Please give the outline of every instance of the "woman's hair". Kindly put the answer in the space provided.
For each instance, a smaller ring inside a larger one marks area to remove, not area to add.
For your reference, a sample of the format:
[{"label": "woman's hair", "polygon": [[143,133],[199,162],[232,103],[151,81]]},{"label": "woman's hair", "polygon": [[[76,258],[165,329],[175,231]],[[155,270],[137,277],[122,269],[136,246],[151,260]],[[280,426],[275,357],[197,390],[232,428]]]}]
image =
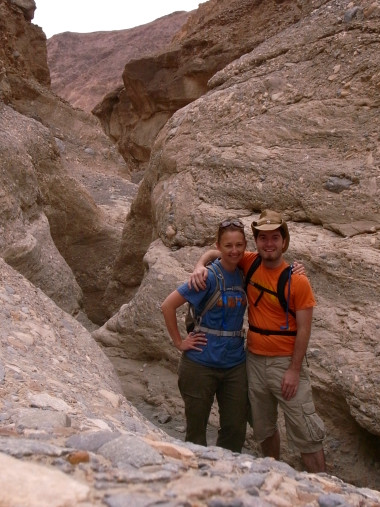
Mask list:
[{"label": "woman's hair", "polygon": [[240,219],[234,218],[228,218],[224,220],[219,224],[217,235],[217,242],[219,243],[225,231],[240,231],[243,235],[245,240],[245,236],[244,225]]}]

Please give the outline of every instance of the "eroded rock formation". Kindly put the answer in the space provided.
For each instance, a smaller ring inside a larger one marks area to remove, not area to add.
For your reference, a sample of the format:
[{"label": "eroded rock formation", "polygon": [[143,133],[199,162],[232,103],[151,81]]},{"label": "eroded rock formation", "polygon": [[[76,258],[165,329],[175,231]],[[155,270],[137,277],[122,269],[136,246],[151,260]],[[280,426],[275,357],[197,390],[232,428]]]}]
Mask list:
[{"label": "eroded rock formation", "polygon": [[287,2],[285,7],[273,1],[267,2],[260,0],[235,0],[231,2],[212,0],[201,4],[175,36],[167,50],[128,62],[123,73],[124,88],[114,89],[93,111],[100,119],[104,129],[116,142],[120,151],[135,172],[144,172],[148,164],[152,145],[160,129],[175,111],[203,95],[208,90],[207,83],[211,76],[230,62],[251,50],[264,40],[294,24],[311,6],[307,3]]},{"label": "eroded rock formation", "polygon": [[89,33],[85,34],[67,32],[55,35],[47,41],[48,58],[51,80],[51,86],[53,91],[68,101],[74,106],[90,112],[106,95],[123,86],[122,75],[125,64],[132,59],[140,58],[164,48],[171,40],[173,36],[185,22],[190,13],[184,12],[176,12],[144,25],[131,29]]},{"label": "eroded rock formation", "polygon": [[[98,323],[104,322],[106,315],[102,302],[102,296],[108,284],[115,255],[115,247],[119,244],[121,236],[121,218],[109,218],[96,203],[106,205],[104,195],[112,191],[103,190],[103,199],[99,196],[100,192],[96,187],[104,184],[125,189],[129,173],[123,160],[105,135],[94,117],[72,107],[49,90],[50,79],[46,58],[46,38],[41,29],[33,24],[16,2],[0,1],[3,46],[0,55],[3,69],[0,84],[1,100],[1,122],[0,126],[3,200],[1,206],[1,224],[3,228],[1,255],[68,312],[74,314],[84,309],[90,319]],[[85,178],[87,189],[83,185]]]},{"label": "eroded rock formation", "polygon": [[[352,450],[366,476],[377,482],[380,427],[378,346],[380,238],[379,180],[380,158],[378,125],[379,101],[379,6],[371,2],[358,2],[352,9],[343,1],[301,3],[284,2],[278,8],[281,13],[298,8],[299,15],[293,24],[283,26],[256,47],[214,75],[208,82],[210,91],[197,100],[177,111],[164,126],[155,142],[147,171],[124,228],[122,247],[115,266],[114,279],[107,293],[108,302],[117,306],[119,289],[124,294],[143,275],[143,282],[136,296],[94,335],[100,342],[123,350],[122,354],[140,353],[142,357],[172,360],[170,348],[159,311],[159,301],[182,280],[186,279],[189,265],[185,249],[211,245],[219,218],[232,214],[245,218],[247,226],[260,210],[268,207],[282,211],[290,223],[292,238],[288,259],[302,258],[308,269],[318,301],[311,344],[311,367],[321,410],[328,425],[330,435],[325,447],[338,472],[353,479],[351,464],[342,471],[345,449],[353,443],[350,433],[368,432],[364,444]],[[181,260],[174,264],[177,249]],[[142,230],[145,235],[136,242]]]},{"label": "eroded rock formation", "polygon": [[[202,448],[171,439],[143,418],[122,395],[132,389],[159,409],[180,412],[174,374],[179,355],[169,342],[159,309],[164,296],[186,278],[199,254],[212,243],[216,224],[225,214],[241,216],[247,226],[264,206],[281,210],[289,221],[291,244],[288,259],[302,258],[318,298],[309,357],[318,408],[327,424],[326,454],[329,472],[357,485],[379,489],[379,301],[379,193],[378,70],[380,9],[378,3],[363,0],[352,5],[340,0],[298,2],[214,1],[204,5],[178,35],[167,55],[159,54],[156,61],[175,65],[194,44],[194,56],[207,46],[221,66],[212,70],[194,57],[203,77],[210,71],[207,87],[183,94],[186,72],[167,74],[179,79],[176,95],[163,98],[163,86],[158,87],[162,110],[153,102],[155,77],[139,87],[154,111],[169,117],[156,139],[145,174],[122,231],[122,225],[137,186],[129,181],[130,170],[101,130],[97,119],[73,107],[50,91],[44,33],[30,23],[34,2],[1,0],[0,152],[2,191],[0,207],[1,245],[0,258],[2,315],[0,358],[1,457],[0,504],[8,506],[27,498],[29,505],[41,505],[41,484],[48,505],[118,505],[169,501],[180,506],[186,502],[252,505],[262,501],[270,505],[341,504],[372,506],[380,504],[379,492],[355,488],[329,476],[310,476],[285,464],[258,458],[254,442],[246,455],[236,456],[215,447]],[[122,380],[122,387],[108,359],[88,333],[69,313],[76,314],[83,308],[94,322],[115,313],[93,336],[104,348]],[[284,445],[282,456],[298,470],[301,466]],[[148,151],[155,136],[149,122]],[[160,375],[147,377],[158,364]]]}]

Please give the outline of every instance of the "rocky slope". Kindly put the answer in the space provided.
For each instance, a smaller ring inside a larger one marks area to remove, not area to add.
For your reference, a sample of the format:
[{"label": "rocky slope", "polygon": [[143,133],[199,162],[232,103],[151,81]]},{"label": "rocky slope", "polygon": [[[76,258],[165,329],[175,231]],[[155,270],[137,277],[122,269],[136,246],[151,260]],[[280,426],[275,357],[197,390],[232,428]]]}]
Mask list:
[{"label": "rocky slope", "polygon": [[[49,89],[45,34],[30,22],[35,0],[0,0],[1,45],[0,106],[0,157],[2,185],[0,204],[1,339],[0,344],[0,414],[1,505],[155,505],[337,505],[378,506],[379,491],[379,367],[378,363],[379,237],[378,34],[379,2],[310,1],[306,2],[211,1],[179,34],[176,44],[188,50],[206,33],[217,40],[216,26],[220,44],[212,49],[217,55],[233,36],[249,39],[251,32],[239,31],[239,19],[249,22],[262,37],[250,48],[244,43],[208,82],[209,91],[171,116],[156,140],[145,176],[139,187],[129,180],[133,167],[125,164],[95,118],[72,107]],[[336,477],[306,474],[284,444],[282,457],[294,467],[260,458],[249,434],[245,454],[235,455],[214,447],[202,448],[185,444],[158,429],[184,423],[175,383],[178,355],[167,338],[159,308],[164,296],[186,278],[200,252],[211,244],[216,223],[227,213],[241,216],[247,226],[263,206],[277,207],[288,217],[291,234],[290,259],[300,257],[309,272],[318,301],[310,352],[310,364],[318,407],[328,427],[326,449],[329,472]],[[158,424],[154,427],[125,399],[124,393]],[[110,320],[90,336],[79,320],[90,330],[112,313]],[[190,98],[179,89],[179,105]]]},{"label": "rocky slope", "polygon": [[380,504],[380,493],[370,489],[358,488],[326,475],[311,475],[296,471],[286,464],[245,454],[234,454],[216,447],[203,447],[184,443],[170,437],[147,421],[123,396],[119,382],[109,361],[87,331],[74,319],[55,305],[46,295],[0,259],[0,274],[2,282],[0,289],[0,312],[2,324],[0,331],[0,504],[5,507],[127,506],[165,505],[175,507],[185,506],[278,505],[292,507],[306,505],[345,505],[372,507]]}]

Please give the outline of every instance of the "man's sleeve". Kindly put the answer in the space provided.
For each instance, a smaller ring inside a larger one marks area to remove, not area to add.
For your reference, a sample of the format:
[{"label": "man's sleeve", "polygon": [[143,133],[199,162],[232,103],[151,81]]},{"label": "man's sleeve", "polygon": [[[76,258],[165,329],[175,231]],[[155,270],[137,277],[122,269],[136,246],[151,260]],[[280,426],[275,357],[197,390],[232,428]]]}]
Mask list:
[{"label": "man's sleeve", "polygon": [[316,306],[316,301],[310,283],[308,279],[305,275],[301,275],[293,274],[291,278],[294,278],[295,289],[294,296],[295,306],[295,310],[302,310]]}]

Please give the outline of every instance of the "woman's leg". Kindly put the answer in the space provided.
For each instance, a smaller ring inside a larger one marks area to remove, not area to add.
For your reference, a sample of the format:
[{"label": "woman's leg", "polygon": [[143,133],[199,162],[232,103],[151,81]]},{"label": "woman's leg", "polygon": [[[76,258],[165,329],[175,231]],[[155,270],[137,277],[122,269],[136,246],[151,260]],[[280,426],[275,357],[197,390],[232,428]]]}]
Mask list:
[{"label": "woman's leg", "polygon": [[245,362],[235,367],[226,369],[218,369],[219,383],[216,393],[219,408],[220,420],[220,427],[217,440],[217,445],[235,452],[241,452],[245,440],[247,423],[248,397],[246,366]]},{"label": "woman's leg", "polygon": [[186,435],[185,440],[197,444],[207,446],[206,434],[207,430],[207,425],[217,385],[217,380],[214,373],[214,369],[206,367],[188,359],[183,355],[180,362],[178,384],[180,392],[185,404],[186,428]]}]

